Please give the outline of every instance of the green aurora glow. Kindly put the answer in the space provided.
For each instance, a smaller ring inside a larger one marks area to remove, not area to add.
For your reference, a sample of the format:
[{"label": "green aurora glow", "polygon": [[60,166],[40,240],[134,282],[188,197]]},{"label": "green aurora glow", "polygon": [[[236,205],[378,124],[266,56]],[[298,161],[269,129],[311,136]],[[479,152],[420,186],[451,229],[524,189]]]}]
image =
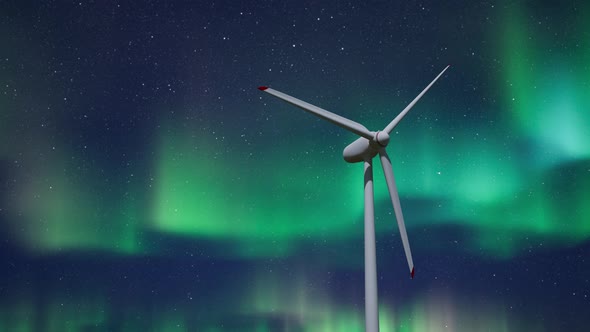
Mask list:
[{"label": "green aurora glow", "polygon": [[[505,66],[505,75],[500,76],[500,89],[505,90],[504,96],[507,109],[517,125],[515,129],[520,133],[534,140],[545,153],[537,155],[542,163],[555,163],[565,159],[577,159],[590,157],[590,147],[588,143],[590,123],[590,113],[586,111],[590,108],[590,96],[588,92],[587,79],[590,75],[590,68],[587,64],[590,57],[590,45],[585,44],[576,39],[574,30],[587,31],[590,27],[590,16],[587,4],[583,6],[562,33],[567,36],[566,46],[555,47],[554,40],[543,36],[541,24],[528,18],[525,10],[517,3],[503,19],[502,26],[505,30],[503,35],[509,34],[511,38],[501,38],[498,42],[503,53],[501,59]],[[567,57],[562,53],[569,48],[577,49],[574,57]]]},{"label": "green aurora glow", "polygon": [[[223,145],[208,135],[199,134],[176,123],[161,131],[155,158],[156,170],[152,192],[154,205],[151,222],[140,221],[146,201],[128,200],[114,205],[77,181],[63,177],[69,162],[64,156],[52,158],[40,171],[46,173],[42,181],[30,181],[20,197],[21,203],[34,206],[24,214],[28,220],[22,241],[34,250],[55,250],[83,248],[98,248],[127,253],[140,252],[141,235],[147,230],[213,240],[235,241],[234,254],[241,256],[290,255],[302,239],[359,238],[359,224],[362,218],[361,166],[344,164],[339,152],[353,137],[343,134],[332,152],[318,157],[316,143],[310,138],[284,149],[267,147],[263,156],[223,153]],[[448,121],[433,121],[442,111],[426,99],[393,135],[390,150],[403,204],[410,199],[429,199],[439,203],[426,210],[405,210],[409,230],[418,225],[460,224],[474,229],[478,235],[468,250],[483,247],[486,254],[509,257],[525,249],[519,243],[523,238],[536,236],[561,241],[583,241],[590,236],[590,209],[586,207],[590,185],[586,178],[556,198],[552,179],[563,165],[585,160],[590,152],[589,141],[590,113],[581,111],[590,107],[590,99],[579,83],[588,73],[556,68],[548,70],[537,61],[538,66],[526,66],[537,47],[528,45],[517,13],[505,18],[509,29],[516,32],[513,39],[503,39],[502,53],[497,55],[506,66],[506,100],[495,105],[512,116],[519,127],[500,130],[482,126],[466,127],[448,136]],[[533,147],[549,149],[534,155],[538,160],[527,160],[517,152],[513,135],[502,136],[512,129],[531,139]],[[269,101],[262,111],[275,116],[299,117],[300,123],[314,121],[311,116]],[[388,206],[386,212],[378,208],[378,232],[394,232],[394,219]],[[376,167],[376,202],[387,202],[388,198],[380,168]],[[564,217],[573,209],[578,213],[568,221],[570,227],[563,228]],[[274,133],[269,131],[264,140],[282,140]],[[509,239],[507,246],[497,246],[497,238]],[[546,126],[557,121],[558,134]],[[433,92],[433,98],[444,98],[444,92]],[[510,123],[509,119],[500,119],[495,126]],[[446,90],[444,78],[436,89]],[[255,102],[250,109],[263,106]],[[100,225],[107,219],[109,225]]]},{"label": "green aurora glow", "polygon": [[[30,332],[95,331],[233,331],[359,331],[363,329],[362,287],[363,165],[344,163],[340,151],[356,137],[256,91],[256,84],[272,84],[303,99],[376,128],[390,121],[439,69],[439,63],[458,54],[458,60],[392,134],[389,148],[413,253],[435,257],[421,265],[439,272],[417,280],[409,298],[399,275],[391,279],[384,262],[399,254],[397,228],[380,166],[375,159],[375,190],[380,274],[380,323],[382,332],[463,331],[555,331],[544,323],[583,324],[589,295],[584,265],[587,254],[566,251],[590,239],[590,4],[582,3],[575,8],[511,1],[501,6],[480,2],[459,5],[484,11],[489,20],[447,19],[460,12],[428,14],[427,5],[408,16],[433,25],[441,36],[456,28],[462,35],[440,38],[434,49],[425,48],[436,39],[424,25],[408,26],[417,44],[392,38],[374,41],[372,31],[390,31],[374,8],[361,7],[345,20],[358,21],[342,31],[342,18],[296,13],[299,20],[280,29],[303,28],[290,37],[263,44],[224,38],[235,22],[257,21],[229,5],[221,27],[199,10],[196,18],[169,20],[187,30],[164,38],[152,31],[167,31],[170,5],[162,10],[155,1],[145,16],[133,8],[117,22],[90,9],[92,21],[79,14],[91,5],[108,7],[114,18],[118,9],[106,3],[79,3],[61,23],[49,3],[42,8],[14,10],[0,35],[8,55],[0,57],[5,98],[0,100],[0,169],[4,187],[0,216],[6,249],[0,312],[0,331]],[[458,236],[453,248],[436,236],[449,228]],[[314,23],[325,29],[330,42],[310,34]],[[407,8],[401,5],[377,10],[402,16]],[[309,87],[335,81],[322,96]],[[454,266],[435,266],[444,255],[456,258]],[[545,267],[545,250],[555,250],[552,266]],[[470,264],[472,271],[461,271],[462,264],[475,256],[482,259]],[[393,80],[384,70],[401,68],[399,80]],[[569,317],[547,317],[547,313],[569,310]],[[117,23],[130,28],[116,37],[113,28]],[[299,270],[288,263],[303,260],[309,270]],[[90,22],[89,32],[67,22]],[[532,276],[517,270],[522,264],[539,274]],[[285,63],[267,63],[270,56],[283,58]],[[262,52],[268,46],[280,51],[269,55]],[[329,45],[316,53],[310,50],[322,43]],[[505,273],[506,282],[492,283]],[[419,76],[414,70],[425,61]]]},{"label": "green aurora glow", "polygon": [[[236,244],[229,254],[248,257],[292,255],[303,241],[358,238],[362,212],[362,166],[344,164],[339,151],[355,138],[343,131],[336,140],[328,135],[307,135],[295,144],[291,137],[301,128],[317,123],[312,117],[266,97],[260,102],[252,102],[242,111],[275,120],[255,123],[261,133],[245,144],[243,137],[233,136],[224,141],[195,125],[188,128],[179,120],[169,121],[155,133],[154,173],[148,187],[131,184],[109,197],[99,191],[112,191],[99,183],[102,169],[78,165],[72,149],[50,153],[46,158],[27,158],[34,166],[28,171],[38,177],[23,176],[14,213],[25,219],[13,228],[21,244],[34,251],[100,249],[123,253],[138,253],[153,249],[142,244],[144,233],[153,231],[199,239],[229,241]],[[490,73],[490,82],[497,84],[503,98],[482,105],[485,121],[475,121],[475,115],[445,99],[453,81],[453,69],[446,75],[393,134],[390,151],[411,238],[412,228],[445,225],[463,225],[473,230],[476,237],[467,249],[499,257],[510,257],[526,249],[521,239],[538,237],[557,244],[584,241],[590,236],[590,208],[586,207],[590,188],[586,177],[571,174],[572,186],[556,193],[554,177],[566,172],[583,172],[590,154],[590,111],[590,95],[585,81],[590,75],[590,47],[572,37],[567,46],[579,49],[574,58],[567,58],[553,47],[551,38],[530,38],[542,35],[543,26],[531,21],[519,3],[498,18],[505,32],[496,38],[493,58],[497,60],[499,70]],[[377,209],[378,233],[396,232],[380,167],[376,167],[376,201],[387,209]],[[569,29],[588,30],[589,10],[579,10]],[[383,118],[370,121],[385,123],[398,112],[389,106],[372,104]],[[52,148],[34,133],[30,155]],[[15,150],[4,144],[0,152],[8,159],[18,159]],[[432,203],[421,208],[407,208],[410,201],[426,199]],[[508,241],[506,246],[497,246],[498,237]],[[214,128],[221,125],[211,120],[205,127]],[[119,178],[112,181],[127,182],[128,178]],[[264,147],[253,153],[252,146]],[[318,146],[318,141],[327,143],[323,148]],[[523,154],[523,147],[533,152]],[[567,211],[577,211],[572,217]],[[222,124],[218,132],[226,130]]]}]

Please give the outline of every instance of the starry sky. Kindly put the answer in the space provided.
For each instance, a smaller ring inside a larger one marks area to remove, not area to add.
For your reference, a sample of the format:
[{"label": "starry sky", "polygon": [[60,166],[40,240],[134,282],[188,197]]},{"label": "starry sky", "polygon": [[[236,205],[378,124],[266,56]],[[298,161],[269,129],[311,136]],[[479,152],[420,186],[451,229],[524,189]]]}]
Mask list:
[{"label": "starry sky", "polygon": [[390,122],[448,63],[451,67],[392,132],[388,152],[393,164],[417,274],[411,281],[381,168],[375,166],[375,211],[381,331],[586,331],[590,318],[590,5],[582,1],[410,1],[6,1],[0,4],[0,311],[0,331],[91,331],[362,331],[364,327],[363,222],[363,165],[344,163],[341,150],[356,136],[255,89],[264,84],[378,130]]}]

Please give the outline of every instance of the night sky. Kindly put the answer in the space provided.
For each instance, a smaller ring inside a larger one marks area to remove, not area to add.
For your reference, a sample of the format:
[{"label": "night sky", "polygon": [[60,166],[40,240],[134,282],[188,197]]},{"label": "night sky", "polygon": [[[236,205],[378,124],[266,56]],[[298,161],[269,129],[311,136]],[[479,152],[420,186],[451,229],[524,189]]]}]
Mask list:
[{"label": "night sky", "polygon": [[417,275],[411,281],[382,171],[375,166],[375,206],[381,331],[589,331],[590,314],[590,3],[582,1],[333,1],[6,1],[0,7],[0,331],[28,332],[97,331],[166,331],[364,331],[363,216],[363,165],[343,162],[342,151],[355,135],[255,89],[264,84],[361,123],[373,131],[384,127],[449,63],[451,67],[392,132],[388,151],[395,173]]}]

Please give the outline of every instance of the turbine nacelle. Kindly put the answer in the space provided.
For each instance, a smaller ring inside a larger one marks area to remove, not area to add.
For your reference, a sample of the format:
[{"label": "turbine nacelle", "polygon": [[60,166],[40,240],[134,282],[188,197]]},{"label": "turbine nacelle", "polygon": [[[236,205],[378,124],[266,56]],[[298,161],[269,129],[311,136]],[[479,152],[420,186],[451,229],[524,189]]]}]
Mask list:
[{"label": "turbine nacelle", "polygon": [[343,151],[343,157],[346,162],[353,163],[362,162],[371,159],[376,156],[381,148],[384,148],[388,145],[390,137],[388,133],[383,131],[378,131],[376,132],[371,132],[373,137],[371,140],[361,137],[349,144]]}]

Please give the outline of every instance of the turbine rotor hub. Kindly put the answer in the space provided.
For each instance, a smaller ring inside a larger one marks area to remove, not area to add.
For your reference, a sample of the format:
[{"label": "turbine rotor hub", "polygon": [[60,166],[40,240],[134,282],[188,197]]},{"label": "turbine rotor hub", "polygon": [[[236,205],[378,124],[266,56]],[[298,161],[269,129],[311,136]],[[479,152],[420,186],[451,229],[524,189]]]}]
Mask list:
[{"label": "turbine rotor hub", "polygon": [[387,132],[383,131],[377,131],[374,136],[373,141],[380,145],[380,146],[385,147],[388,145],[390,138],[389,134]]}]

